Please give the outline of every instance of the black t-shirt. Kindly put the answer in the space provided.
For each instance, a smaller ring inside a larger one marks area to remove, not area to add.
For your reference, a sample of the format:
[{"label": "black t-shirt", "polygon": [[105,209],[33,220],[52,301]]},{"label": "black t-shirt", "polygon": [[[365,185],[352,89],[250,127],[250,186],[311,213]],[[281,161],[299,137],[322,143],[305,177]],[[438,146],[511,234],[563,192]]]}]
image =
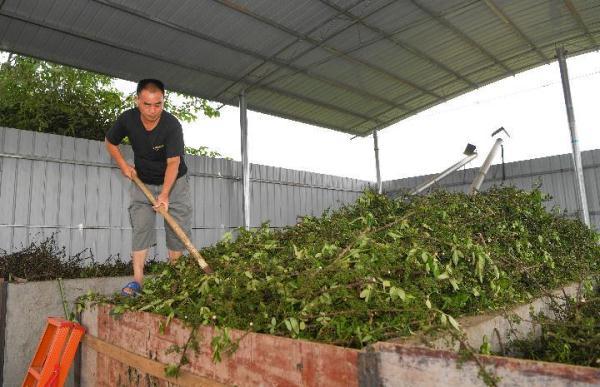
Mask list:
[{"label": "black t-shirt", "polygon": [[139,109],[133,108],[122,113],[106,134],[107,140],[114,145],[119,145],[124,137],[128,137],[134,152],[134,162],[136,171],[140,179],[147,184],[159,185],[163,184],[167,163],[167,158],[181,156],[177,178],[186,174],[187,168],[184,159],[184,145],[182,127],[178,120],[170,113],[163,111],[156,127],[150,131],[146,130],[142,123]]}]

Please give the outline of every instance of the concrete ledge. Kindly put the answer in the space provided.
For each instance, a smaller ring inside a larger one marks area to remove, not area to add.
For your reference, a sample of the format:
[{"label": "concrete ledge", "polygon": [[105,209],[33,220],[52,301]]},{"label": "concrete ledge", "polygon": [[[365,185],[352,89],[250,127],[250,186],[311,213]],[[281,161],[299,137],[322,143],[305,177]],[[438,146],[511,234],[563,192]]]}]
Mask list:
[{"label": "concrete ledge", "polygon": [[[360,355],[371,357],[370,363],[378,369],[370,371],[373,375],[377,375],[377,379],[371,381],[369,385],[398,387],[403,386],[425,387],[436,386],[486,386],[479,374],[480,369],[472,360],[460,365],[458,354],[452,351],[439,350],[420,347],[410,347],[403,345],[391,343],[377,343],[370,347],[370,351]],[[477,356],[489,372],[496,376],[500,377],[499,386],[553,387],[588,387],[600,385],[600,369],[503,357]]]},{"label": "concrete ledge", "polygon": [[[3,386],[21,386],[28,367],[33,357],[49,316],[64,316],[62,301],[57,280],[51,281],[29,282],[19,284],[10,282],[7,287],[6,318],[3,375]],[[73,279],[62,281],[66,299],[71,309],[76,299],[90,291],[102,294],[111,294],[119,290],[131,277],[105,277],[103,278]],[[73,367],[67,385],[73,386]]]},{"label": "concrete ledge", "polygon": [[[544,296],[533,300],[529,303],[520,305],[507,310],[485,315],[467,317],[460,319],[461,326],[466,333],[469,343],[475,348],[479,348],[483,343],[483,337],[486,335],[491,346],[492,351],[499,353],[503,352],[510,338],[509,332],[512,330],[513,334],[512,338],[525,338],[530,332],[535,334],[538,329],[531,321],[531,313],[536,314],[542,312],[549,316],[553,315],[548,305],[551,297],[549,296]],[[552,292],[552,296],[563,296],[576,297],[580,292],[582,286],[578,283],[574,283]],[[522,321],[519,322],[511,322],[512,317],[516,317]]]},{"label": "concrete ledge", "polygon": [[[550,297],[544,296],[535,299],[528,303],[522,304],[511,308],[480,315],[465,317],[458,319],[462,329],[466,336],[469,343],[474,349],[478,349],[483,344],[485,336],[490,344],[492,352],[502,353],[510,337],[524,338],[531,332],[536,333],[536,327],[530,321],[532,313],[542,312],[551,315],[548,305]],[[404,344],[410,346],[423,346],[435,349],[451,349],[457,351],[460,344],[447,335],[437,336],[425,336],[417,334],[409,337],[390,340],[391,343]],[[575,297],[580,290],[580,283],[573,283],[550,293],[555,296],[565,295]],[[517,317],[522,321],[518,323],[512,322],[513,317]],[[513,335],[509,335],[512,329]]]},{"label": "concrete ledge", "polygon": [[[81,379],[80,381],[82,386],[96,386],[96,373],[97,369],[96,365],[97,359],[96,352],[82,343],[81,346]],[[89,307],[81,314],[81,323],[86,329],[86,335],[98,336],[98,308],[95,306]]]}]

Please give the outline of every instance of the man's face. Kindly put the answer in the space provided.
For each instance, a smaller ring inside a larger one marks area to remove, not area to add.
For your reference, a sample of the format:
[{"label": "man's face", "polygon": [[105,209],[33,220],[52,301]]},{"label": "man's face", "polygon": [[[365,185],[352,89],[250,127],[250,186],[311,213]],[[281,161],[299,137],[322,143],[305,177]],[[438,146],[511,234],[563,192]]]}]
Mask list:
[{"label": "man's face", "polygon": [[162,93],[159,89],[143,89],[137,97],[137,105],[142,117],[146,121],[155,122],[160,118],[163,108],[164,97]]}]

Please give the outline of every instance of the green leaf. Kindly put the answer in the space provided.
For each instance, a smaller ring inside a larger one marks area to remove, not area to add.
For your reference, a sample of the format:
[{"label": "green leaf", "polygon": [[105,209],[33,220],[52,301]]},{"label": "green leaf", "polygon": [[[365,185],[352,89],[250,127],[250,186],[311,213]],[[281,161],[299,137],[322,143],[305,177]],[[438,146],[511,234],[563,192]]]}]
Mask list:
[{"label": "green leaf", "polygon": [[458,322],[450,315],[448,315],[448,320],[452,326],[453,327],[457,330],[460,330],[460,327]]},{"label": "green leaf", "polygon": [[399,298],[403,301],[407,300],[406,299],[406,295],[405,291],[401,288],[392,286],[389,291],[390,296],[392,299],[393,300]]},{"label": "green leaf", "polygon": [[391,231],[388,231],[387,235],[391,237],[395,240],[400,239],[401,237],[400,235]]},{"label": "green leaf", "polygon": [[483,341],[479,349],[479,352],[482,354],[487,355],[491,355],[492,349],[486,334],[483,337]]},{"label": "green leaf", "polygon": [[476,267],[480,282],[483,282],[483,276],[485,265],[485,257],[483,254],[479,254],[477,257],[477,267]]},{"label": "green leaf", "polygon": [[164,301],[161,299],[157,299],[150,303],[146,305],[145,305],[138,309],[140,311],[145,311],[150,309]]},{"label": "green leaf", "polygon": [[453,248],[452,256],[452,260],[455,266],[457,266],[459,261],[459,259],[462,254],[458,250],[454,249]]},{"label": "green leaf", "polygon": [[294,244],[293,243],[294,256],[298,259],[299,259],[303,258],[303,251],[298,249],[296,245]]},{"label": "green leaf", "polygon": [[447,315],[445,313],[441,313],[440,317],[440,321],[443,326],[447,325]]},{"label": "green leaf", "polygon": [[299,334],[300,330],[299,324],[297,319],[293,317],[290,318],[290,323],[292,330],[296,335]]},{"label": "green leaf", "polygon": [[429,298],[427,298],[425,302],[426,305],[429,310],[430,308],[431,310],[432,306],[431,302]]},{"label": "green leaf", "polygon": [[372,288],[369,286],[362,290],[359,296],[361,297],[359,298],[364,298],[366,303],[367,301],[368,303],[371,294]]},{"label": "green leaf", "polygon": [[459,290],[459,288],[457,280],[453,278],[452,277],[449,281],[455,291]]}]

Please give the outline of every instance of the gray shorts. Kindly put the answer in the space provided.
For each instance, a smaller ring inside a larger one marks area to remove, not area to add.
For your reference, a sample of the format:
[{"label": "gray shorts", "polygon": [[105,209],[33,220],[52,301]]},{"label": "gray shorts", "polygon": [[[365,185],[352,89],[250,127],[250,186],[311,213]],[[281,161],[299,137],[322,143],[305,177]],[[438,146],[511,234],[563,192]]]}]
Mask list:
[{"label": "gray shorts", "polygon": [[[151,204],[143,193],[135,183],[131,182],[130,193],[130,204],[129,209],[130,221],[132,228],[132,250],[137,251],[144,250],[156,245],[156,232],[155,225],[157,213],[153,208]],[[191,217],[192,213],[191,198],[189,183],[189,177],[185,175],[177,179],[171,190],[169,197],[169,207],[168,211],[173,217],[186,234],[191,240]],[[166,245],[169,250],[174,251],[184,251],[185,247],[165,221],[164,225],[166,233]],[[155,197],[159,195],[162,189],[162,185],[154,185],[148,184],[146,185]]]}]

